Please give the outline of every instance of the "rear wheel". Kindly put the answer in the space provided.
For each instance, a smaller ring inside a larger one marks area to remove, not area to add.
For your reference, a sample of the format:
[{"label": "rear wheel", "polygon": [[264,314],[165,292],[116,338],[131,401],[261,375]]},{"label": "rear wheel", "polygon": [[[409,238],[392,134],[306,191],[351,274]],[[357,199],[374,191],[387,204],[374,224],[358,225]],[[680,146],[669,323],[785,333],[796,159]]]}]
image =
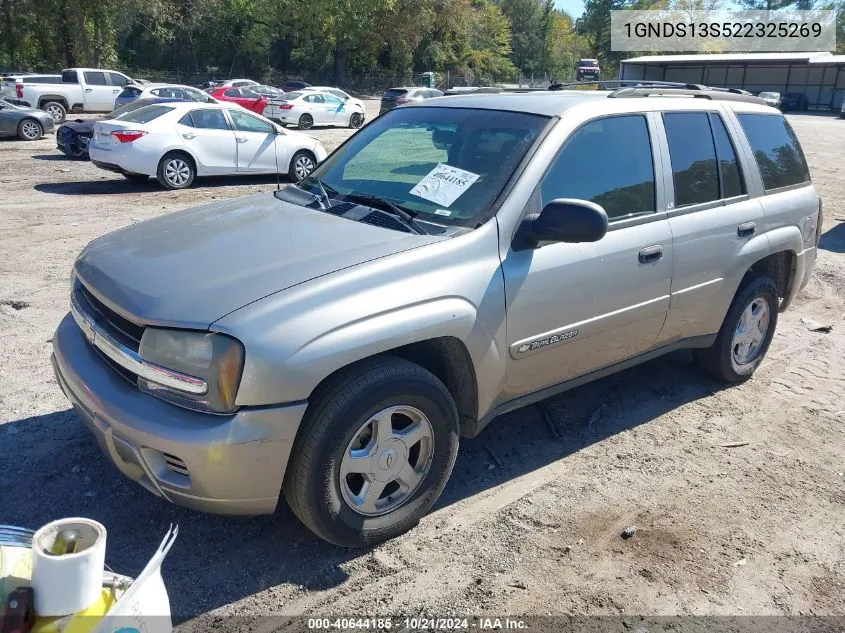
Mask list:
[{"label": "rear wheel", "polygon": [[291,181],[298,182],[308,176],[316,167],[316,157],[310,152],[305,150],[301,150],[292,157],[289,169],[289,177]]},{"label": "rear wheel", "polygon": [[43,129],[40,123],[33,119],[23,119],[18,125],[18,135],[22,140],[29,141],[39,140],[43,134]]},{"label": "rear wheel", "polygon": [[312,116],[306,113],[301,115],[298,121],[298,128],[304,130],[310,129],[313,125],[314,121]]},{"label": "rear wheel", "polygon": [[364,119],[363,113],[356,112],[351,115],[349,122],[349,127],[355,129],[361,127]]},{"label": "rear wheel", "polygon": [[694,351],[695,360],[703,369],[716,378],[727,382],[736,383],[749,379],[762,361],[769,347],[776,328],[779,307],[778,290],[773,280],[768,277],[760,276],[750,280],[741,287],[733,301],[715,342],[711,347]]},{"label": "rear wheel", "polygon": [[67,111],[64,105],[55,101],[51,101],[43,104],[41,109],[47,112],[53,119],[56,124],[59,124],[65,122]]},{"label": "rear wheel", "polygon": [[157,171],[157,178],[160,184],[166,188],[171,189],[183,189],[189,187],[192,183],[196,174],[196,170],[193,161],[186,155],[179,153],[172,153],[164,156],[159,163]]},{"label": "rear wheel", "polygon": [[420,366],[400,358],[383,357],[369,360],[348,368],[315,393],[298,435],[283,487],[284,496],[293,511],[306,526],[321,538],[338,545],[350,547],[369,545],[395,537],[414,527],[436,501],[451,474],[458,448],[458,416],[454,401],[445,386],[432,374]]}]

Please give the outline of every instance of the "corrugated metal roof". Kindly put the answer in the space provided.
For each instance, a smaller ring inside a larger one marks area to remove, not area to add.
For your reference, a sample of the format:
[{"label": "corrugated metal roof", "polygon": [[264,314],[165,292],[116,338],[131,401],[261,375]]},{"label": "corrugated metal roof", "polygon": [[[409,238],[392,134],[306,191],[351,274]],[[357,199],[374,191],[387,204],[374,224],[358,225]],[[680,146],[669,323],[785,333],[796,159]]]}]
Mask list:
[{"label": "corrugated metal roof", "polygon": [[[835,57],[829,52],[817,52],[803,53],[787,52],[785,53],[729,53],[709,54],[663,55],[644,56],[622,60],[622,63],[659,63],[663,64],[672,63],[690,64],[690,63],[743,62],[755,61],[759,62],[766,61],[803,61],[811,63],[829,63],[828,59]],[[838,54],[837,58],[844,56]]]}]

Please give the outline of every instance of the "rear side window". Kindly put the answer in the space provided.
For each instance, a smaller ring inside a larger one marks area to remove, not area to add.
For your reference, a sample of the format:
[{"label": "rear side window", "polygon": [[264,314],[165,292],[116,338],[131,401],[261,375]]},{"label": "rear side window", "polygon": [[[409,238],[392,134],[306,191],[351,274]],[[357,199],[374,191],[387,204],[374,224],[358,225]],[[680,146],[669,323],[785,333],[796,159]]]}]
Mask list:
[{"label": "rear side window", "polygon": [[720,199],[716,153],[707,113],[701,112],[685,112],[683,113],[664,113],[663,118],[668,142],[673,175],[675,194],[675,206],[680,207],[713,201]]},{"label": "rear side window", "polygon": [[160,105],[149,105],[121,117],[121,121],[135,123],[147,123],[172,110],[171,107]]},{"label": "rear side window", "polygon": [[596,119],[579,128],[567,141],[540,185],[543,206],[556,198],[573,198],[591,201],[603,206],[610,220],[655,212],[655,176],[651,144],[646,119],[639,114]]},{"label": "rear side window", "polygon": [[383,96],[389,98],[395,98],[399,97],[408,93],[408,91],[404,89],[391,89],[387,90]]},{"label": "rear side window", "polygon": [[97,71],[85,71],[84,74],[85,82],[90,85],[107,85],[105,73]]},{"label": "rear side window", "polygon": [[779,115],[759,114],[738,114],[738,118],[751,147],[761,174],[765,189],[769,190],[811,181],[806,161],[795,133],[784,117]]},{"label": "rear side window", "polygon": [[61,79],[62,83],[71,83],[75,84],[78,83],[78,76],[77,71],[73,70],[66,70],[62,72]]},{"label": "rear side window", "polygon": [[226,97],[235,98],[240,98],[241,94],[240,90],[237,88],[232,88],[227,90],[226,90],[224,94]]},{"label": "rear side window", "polygon": [[202,129],[206,129],[229,130],[230,128],[222,111],[218,109],[200,109],[193,110],[182,117],[179,122],[184,125]]},{"label": "rear side window", "polygon": [[709,117],[717,154],[719,172],[720,192],[722,198],[729,198],[745,194],[746,190],[744,181],[736,155],[735,150],[721,116],[712,112]]}]

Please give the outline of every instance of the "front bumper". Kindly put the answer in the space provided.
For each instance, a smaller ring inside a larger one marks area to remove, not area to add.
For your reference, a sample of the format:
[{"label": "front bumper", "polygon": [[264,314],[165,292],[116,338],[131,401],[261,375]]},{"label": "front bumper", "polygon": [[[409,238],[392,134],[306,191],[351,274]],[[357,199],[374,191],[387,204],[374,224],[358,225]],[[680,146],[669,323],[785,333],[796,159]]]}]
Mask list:
[{"label": "front bumper", "polygon": [[275,510],[292,445],[307,403],[261,407],[244,407],[233,415],[223,416],[192,411],[175,406],[143,393],[112,369],[87,341],[70,314],[60,324],[54,336],[52,362],[58,382],[80,416],[95,436],[103,451],[122,473],[156,495],[170,502],[196,510],[218,514],[268,514]]}]

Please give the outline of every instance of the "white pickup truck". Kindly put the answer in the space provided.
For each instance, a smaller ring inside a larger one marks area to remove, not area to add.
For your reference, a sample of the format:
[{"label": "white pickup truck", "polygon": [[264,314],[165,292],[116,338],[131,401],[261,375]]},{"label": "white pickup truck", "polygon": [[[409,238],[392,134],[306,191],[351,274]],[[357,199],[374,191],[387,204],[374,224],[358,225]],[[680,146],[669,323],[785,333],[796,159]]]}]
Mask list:
[{"label": "white pickup truck", "polygon": [[7,82],[15,82],[14,91],[17,100],[26,102],[31,106],[47,111],[53,118],[57,125],[63,123],[68,112],[108,112],[113,110],[115,99],[127,83],[133,83],[132,79],[126,75],[117,71],[88,68],[72,68],[62,70],[60,82],[50,83],[28,82],[26,76],[3,78],[3,92],[12,90],[12,86],[6,86]]}]

